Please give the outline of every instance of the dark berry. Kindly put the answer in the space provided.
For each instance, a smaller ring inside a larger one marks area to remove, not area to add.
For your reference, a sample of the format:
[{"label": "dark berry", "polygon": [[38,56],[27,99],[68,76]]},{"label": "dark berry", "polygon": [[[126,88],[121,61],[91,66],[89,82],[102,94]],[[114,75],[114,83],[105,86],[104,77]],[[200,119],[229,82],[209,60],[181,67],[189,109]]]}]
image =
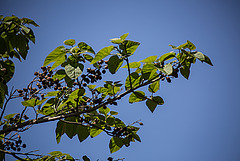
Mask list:
[{"label": "dark berry", "polygon": [[170,77],[166,77],[167,82],[170,83],[171,83],[171,81]]},{"label": "dark berry", "polygon": [[38,72],[34,72],[34,75],[37,76],[40,74]]},{"label": "dark berry", "polygon": [[106,70],[102,70],[102,73],[105,74],[106,72]]}]

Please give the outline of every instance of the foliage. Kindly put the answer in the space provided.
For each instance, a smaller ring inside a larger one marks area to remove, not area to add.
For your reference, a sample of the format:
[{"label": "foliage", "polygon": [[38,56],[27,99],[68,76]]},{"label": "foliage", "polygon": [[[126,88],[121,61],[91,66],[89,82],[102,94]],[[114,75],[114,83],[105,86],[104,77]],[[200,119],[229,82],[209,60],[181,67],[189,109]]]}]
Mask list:
[{"label": "foliage", "polygon": [[[165,80],[170,83],[174,78],[178,78],[179,71],[184,78],[189,79],[191,65],[195,63],[197,59],[210,65],[212,64],[209,58],[200,52],[196,51],[195,45],[189,41],[177,47],[172,45],[172,51],[161,56],[150,56],[143,60],[135,62],[129,62],[130,57],[134,54],[140,44],[139,42],[126,39],[129,34],[125,34],[117,38],[111,39],[113,45],[105,47],[96,53],[91,46],[84,42],[77,43],[74,39],[65,40],[64,44],[54,49],[46,58],[41,68],[41,72],[35,72],[33,80],[24,89],[12,90],[8,96],[7,83],[13,76],[15,67],[11,59],[15,57],[21,61],[21,58],[26,59],[29,40],[35,43],[35,38],[32,30],[23,24],[29,24],[38,26],[35,22],[29,19],[25,18],[20,19],[15,16],[9,17],[5,17],[1,16],[1,56],[1,86],[0,104],[2,108],[1,119],[1,129],[0,133],[1,137],[0,150],[1,160],[3,160],[5,154],[9,154],[20,160],[24,160],[18,155],[25,155],[27,160],[75,160],[70,155],[58,151],[52,152],[45,156],[29,153],[17,153],[14,151],[20,151],[27,146],[22,143],[20,133],[29,129],[32,125],[46,122],[57,121],[56,134],[56,142],[59,143],[64,134],[71,139],[76,135],[81,143],[88,138],[92,138],[97,136],[103,132],[110,136],[109,148],[111,153],[118,151],[123,147],[129,147],[131,143],[136,141],[141,142],[138,132],[139,128],[143,123],[137,121],[127,126],[121,119],[117,117],[118,112],[111,110],[111,106],[116,106],[118,101],[129,94],[129,103],[144,102],[150,111],[153,113],[158,105],[163,105],[164,101],[162,97],[157,95],[161,82]],[[14,113],[3,117],[5,109],[9,100],[21,96],[23,109],[21,113]],[[116,80],[106,81],[105,73],[117,74],[121,68],[127,68],[128,75],[124,82]],[[36,115],[31,117],[27,115],[27,110],[33,110]],[[143,87],[147,87],[147,93],[139,89]],[[84,161],[91,160],[86,156],[82,156]],[[13,130],[17,133],[12,134]]]}]

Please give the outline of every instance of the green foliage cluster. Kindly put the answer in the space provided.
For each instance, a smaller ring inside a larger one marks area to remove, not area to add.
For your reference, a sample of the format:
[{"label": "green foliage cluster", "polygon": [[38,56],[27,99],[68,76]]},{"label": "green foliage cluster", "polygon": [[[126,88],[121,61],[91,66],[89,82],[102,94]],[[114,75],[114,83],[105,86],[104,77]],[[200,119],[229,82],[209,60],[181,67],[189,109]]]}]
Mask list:
[{"label": "green foliage cluster", "polygon": [[[210,65],[212,64],[209,58],[200,52],[196,51],[195,45],[189,41],[179,46],[170,45],[173,51],[159,56],[150,56],[143,60],[135,62],[130,62],[130,59],[137,49],[140,43],[132,40],[127,40],[128,34],[110,40],[113,45],[105,47],[96,53],[91,46],[84,42],[77,43],[74,39],[65,40],[63,45],[56,48],[47,56],[40,71],[34,73],[35,76],[26,88],[16,90],[10,92],[10,96],[4,101],[7,90],[7,83],[13,75],[14,71],[14,65],[10,58],[17,57],[21,62],[21,58],[25,59],[27,54],[29,40],[35,43],[35,38],[31,29],[23,25],[30,24],[38,26],[34,21],[25,18],[21,19],[13,16],[11,17],[1,18],[1,67],[1,107],[4,107],[1,115],[1,122],[2,130],[0,131],[1,139],[0,155],[4,158],[5,154],[9,154],[20,160],[15,152],[11,152],[6,149],[6,142],[20,136],[19,133],[28,130],[29,125],[39,124],[52,121],[57,121],[56,134],[56,140],[58,144],[64,134],[71,139],[76,135],[81,143],[88,138],[92,138],[97,136],[103,132],[110,136],[109,148],[111,153],[116,152],[124,146],[129,147],[131,142],[142,141],[137,133],[143,123],[137,121],[127,126],[121,119],[117,117],[118,112],[111,110],[111,106],[116,106],[118,101],[129,94],[129,103],[133,103],[145,101],[146,105],[151,112],[154,112],[158,105],[163,105],[164,101],[162,97],[157,95],[161,81],[165,80],[169,83],[181,73],[184,78],[189,79],[191,65],[195,63],[197,59]],[[23,110],[20,114],[16,113],[5,116],[3,121],[2,119],[7,102],[14,97],[22,97],[22,102]],[[44,156],[29,154],[25,156],[34,155],[36,160],[74,160],[70,155],[56,151]],[[126,68],[128,75],[124,82],[117,80],[107,80],[104,75],[108,72],[116,75],[121,68]],[[36,116],[31,119],[27,115],[28,108],[34,111]],[[148,94],[139,89],[147,86]],[[82,160],[89,160],[88,156],[84,156]],[[15,136],[11,135],[11,131],[16,131]],[[8,74],[4,73],[4,69],[8,70]]]},{"label": "green foliage cluster", "polygon": [[24,18],[20,19],[17,17],[13,15],[14,16],[5,17],[1,15],[0,18],[0,23],[1,21],[0,28],[0,69],[1,67],[0,74],[0,108],[2,108],[5,97],[5,95],[8,95],[8,89],[6,83],[10,81],[14,74],[15,68],[15,66],[11,58],[15,57],[21,61],[21,59],[26,59],[29,48],[29,41],[31,41],[35,44],[35,37],[33,32],[31,28],[25,26],[26,24],[29,25],[33,25],[37,27],[39,26],[34,22],[34,21],[27,18]]}]

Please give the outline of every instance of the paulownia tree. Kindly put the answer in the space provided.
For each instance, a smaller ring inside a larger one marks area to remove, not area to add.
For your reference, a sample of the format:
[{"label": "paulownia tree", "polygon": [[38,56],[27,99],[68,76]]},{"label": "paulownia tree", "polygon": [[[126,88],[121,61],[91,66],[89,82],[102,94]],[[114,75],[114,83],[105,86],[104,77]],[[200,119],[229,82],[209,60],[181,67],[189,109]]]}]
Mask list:
[{"label": "paulownia tree", "polygon": [[[191,65],[195,63],[197,59],[212,66],[210,59],[205,55],[197,51],[195,45],[189,41],[179,46],[170,45],[172,51],[161,56],[150,56],[143,60],[132,62],[129,60],[141,43],[127,39],[128,34],[124,34],[118,38],[111,39],[113,45],[105,47],[96,53],[93,48],[84,42],[76,43],[74,39],[65,40],[63,45],[56,48],[47,56],[40,70],[34,73],[34,78],[22,89],[15,89],[7,87],[9,80],[13,77],[15,66],[12,60],[14,57],[21,61],[21,59],[26,59],[29,47],[29,41],[35,42],[35,37],[31,28],[25,26],[28,25],[38,26],[34,21],[27,18],[20,19],[15,16],[5,17],[1,16],[0,33],[1,31],[0,44],[0,106],[1,110],[0,123],[1,128],[0,133],[0,161],[4,160],[6,153],[20,160],[76,160],[68,154],[57,151],[51,152],[44,156],[34,153],[21,151],[27,146],[21,138],[21,133],[25,132],[34,125],[40,126],[43,123],[57,121],[56,134],[56,140],[58,144],[61,140],[61,137],[65,134],[71,139],[76,135],[81,143],[90,136],[92,138],[103,132],[110,137],[109,149],[112,154],[124,146],[129,147],[131,142],[142,141],[137,133],[142,122],[137,121],[127,126],[121,119],[117,117],[118,112],[111,110],[111,106],[117,106],[117,102],[124,97],[129,97],[129,103],[144,102],[149,110],[153,113],[157,106],[165,104],[162,97],[157,94],[161,82],[165,80],[169,83],[174,79],[178,78],[179,72],[184,78],[188,79]],[[22,108],[21,113],[15,113],[7,115],[4,113],[9,101],[17,98],[21,100],[21,104]],[[128,75],[124,82],[117,80],[110,80],[106,77],[104,77],[105,73],[118,74],[118,70],[125,70]],[[81,158],[85,161],[90,160],[86,155]],[[33,117],[28,111],[32,111],[36,114]],[[145,92],[140,90],[145,87]],[[111,157],[107,160],[113,160]]]}]

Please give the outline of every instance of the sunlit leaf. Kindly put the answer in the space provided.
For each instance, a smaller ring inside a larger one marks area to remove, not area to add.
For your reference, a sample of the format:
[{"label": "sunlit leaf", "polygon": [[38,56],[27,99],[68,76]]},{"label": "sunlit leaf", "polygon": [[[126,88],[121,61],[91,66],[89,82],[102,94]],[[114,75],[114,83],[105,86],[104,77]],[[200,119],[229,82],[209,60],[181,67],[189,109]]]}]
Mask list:
[{"label": "sunlit leaf", "polygon": [[160,85],[160,81],[158,81],[160,80],[156,81],[153,83],[149,85],[148,90],[149,92],[156,93],[159,89]]},{"label": "sunlit leaf", "polygon": [[[132,62],[130,63],[129,64],[129,68],[138,68],[142,65],[141,64],[140,62]],[[128,65],[126,65],[121,68],[128,68]]]},{"label": "sunlit leaf", "polygon": [[187,48],[190,50],[195,50],[196,48],[196,47],[193,43],[188,40],[187,41],[187,45],[188,43]]},{"label": "sunlit leaf", "polygon": [[171,59],[175,57],[176,55],[176,53],[172,52],[168,53],[167,53],[161,56],[158,60],[159,62],[163,62]]},{"label": "sunlit leaf", "polygon": [[95,56],[95,57],[90,64],[93,64],[104,58],[109,55],[114,48],[114,46],[109,46],[107,47],[106,47],[100,50]]},{"label": "sunlit leaf", "polygon": [[122,148],[123,144],[122,139],[118,137],[112,137],[109,144],[109,148],[111,153],[113,153],[117,151]]},{"label": "sunlit leaf", "polygon": [[147,63],[151,63],[155,61],[156,61],[157,57],[158,56],[150,56],[146,58],[145,59],[140,61],[140,62]]},{"label": "sunlit leaf", "polygon": [[75,64],[70,63],[65,66],[65,71],[69,78],[73,79],[77,79],[81,74],[83,70],[84,67],[83,64],[79,63]]},{"label": "sunlit leaf", "polygon": [[100,134],[103,130],[101,129],[95,128],[91,128],[90,131],[90,135],[92,138],[95,137]]},{"label": "sunlit leaf", "polygon": [[164,65],[163,69],[167,75],[171,75],[173,71],[173,68],[171,64],[169,63],[165,65]]},{"label": "sunlit leaf", "polygon": [[132,93],[131,94],[129,98],[129,103],[131,103],[143,101],[146,99],[145,93],[142,91],[136,91]]},{"label": "sunlit leaf", "polygon": [[65,48],[64,46],[60,46],[58,47],[51,52],[46,58],[44,62],[44,65],[42,66],[46,66],[52,62],[54,62],[58,61],[58,59],[62,60],[62,57],[66,55],[66,51],[64,50]]},{"label": "sunlit leaf", "polygon": [[93,48],[84,42],[80,42],[78,45],[78,46],[82,52],[86,52],[90,53],[95,54],[95,51],[92,49]]},{"label": "sunlit leaf", "polygon": [[69,40],[65,40],[64,43],[65,45],[72,46],[75,44],[75,40],[73,39],[67,39]]}]

